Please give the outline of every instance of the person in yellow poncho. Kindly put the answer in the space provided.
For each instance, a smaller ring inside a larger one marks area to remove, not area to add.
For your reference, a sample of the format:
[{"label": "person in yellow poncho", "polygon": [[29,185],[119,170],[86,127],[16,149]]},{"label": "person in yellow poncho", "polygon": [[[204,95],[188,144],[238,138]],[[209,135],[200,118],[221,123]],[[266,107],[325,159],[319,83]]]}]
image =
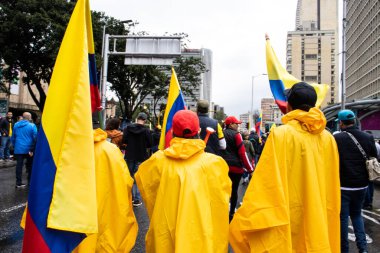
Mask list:
[{"label": "person in yellow poncho", "polygon": [[229,206],[229,200],[231,189],[231,184],[228,174],[228,166],[222,158],[213,154],[204,152],[205,142],[198,137],[200,127],[197,115],[189,110],[183,110],[176,113],[173,118],[173,137],[168,148],[162,151],[157,151],[147,160],[141,164],[135,178],[150,219],[150,226],[146,236],[146,252],[169,253],[173,252],[184,253],[211,253],[228,252]]},{"label": "person in yellow poncho", "polygon": [[264,252],[277,252],[284,253],[291,252],[336,253],[340,252],[340,200],[339,157],[336,142],[331,134],[325,130],[326,120],[322,112],[314,107],[317,99],[316,91],[309,85],[302,82],[296,84],[287,92],[288,104],[288,112],[282,119],[283,125],[272,130],[270,134],[251,182],[245,194],[242,205],[236,213],[230,225],[230,235],[229,239],[235,253]]},{"label": "person in yellow poncho", "polygon": [[130,175],[126,164],[123,158],[123,155],[117,146],[107,141],[107,133],[100,129],[96,129],[94,132],[95,150],[96,182],[97,201],[98,213],[98,233],[87,236],[72,253],[96,253],[130,252],[134,245],[137,237],[138,226],[133,212],[131,190],[133,184],[133,180]]}]

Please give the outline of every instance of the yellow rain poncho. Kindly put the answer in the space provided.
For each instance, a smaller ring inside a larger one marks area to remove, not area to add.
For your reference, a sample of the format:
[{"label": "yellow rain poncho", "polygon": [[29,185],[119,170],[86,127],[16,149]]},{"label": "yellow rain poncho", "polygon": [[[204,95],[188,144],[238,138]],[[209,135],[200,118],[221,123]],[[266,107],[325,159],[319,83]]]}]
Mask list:
[{"label": "yellow rain poncho", "polygon": [[230,241],[235,253],[264,252],[273,252],[286,253],[291,252],[336,253],[340,252],[340,201],[339,158],[336,144],[332,135],[325,130],[326,120],[322,112],[313,107],[309,112],[298,110],[291,111],[282,118],[284,125],[273,129],[266,143],[258,165],[243,199],[243,203],[236,213],[230,226]]},{"label": "yellow rain poncho", "polygon": [[150,220],[150,226],[146,236],[146,252],[169,253],[173,252],[184,253],[216,253],[221,252],[228,253],[228,236],[229,222],[228,218],[231,184],[228,174],[228,166],[221,157],[204,152],[205,144],[201,139],[190,139],[174,138],[167,149],[157,152],[149,159],[141,164],[135,177],[139,189],[143,198]]},{"label": "yellow rain poncho", "polygon": [[132,204],[131,189],[133,184],[133,180],[130,176],[127,166],[120,151],[117,146],[106,141],[107,133],[100,129],[94,130],[95,152],[96,186],[98,214],[98,233],[90,235],[84,239],[78,247],[72,253],[99,253],[130,252],[134,245],[137,236],[138,226],[133,211]]}]

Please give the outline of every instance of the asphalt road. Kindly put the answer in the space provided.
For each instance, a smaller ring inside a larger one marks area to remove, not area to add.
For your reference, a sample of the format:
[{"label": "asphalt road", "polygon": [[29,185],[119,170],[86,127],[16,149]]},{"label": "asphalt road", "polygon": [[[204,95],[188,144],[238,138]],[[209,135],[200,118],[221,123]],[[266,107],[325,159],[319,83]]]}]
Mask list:
[{"label": "asphalt road", "polygon": [[[15,169],[14,164],[7,164],[12,167],[3,168],[0,163],[0,252],[5,253],[10,253],[21,252],[22,247],[23,231],[19,225],[25,205],[27,200],[28,188],[20,189],[15,189]],[[370,211],[364,210],[363,214],[367,236],[367,240],[370,253],[376,253],[380,252],[380,186],[376,186],[375,189],[374,210]],[[132,251],[134,253],[141,253],[145,252],[145,245],[144,238],[149,225],[149,222],[146,211],[143,205],[134,208],[135,213],[139,226],[139,231],[135,246]],[[350,252],[357,252],[356,247],[354,242],[355,238],[351,226],[350,231]],[[241,185],[239,192],[241,197],[244,193],[245,187]],[[23,176],[26,180],[26,175]]]}]

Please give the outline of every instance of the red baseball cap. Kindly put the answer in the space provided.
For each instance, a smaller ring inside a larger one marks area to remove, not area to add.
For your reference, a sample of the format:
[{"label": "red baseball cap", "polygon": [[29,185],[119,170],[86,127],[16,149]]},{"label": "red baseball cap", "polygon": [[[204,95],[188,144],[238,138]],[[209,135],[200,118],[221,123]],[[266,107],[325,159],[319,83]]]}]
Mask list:
[{"label": "red baseball cap", "polygon": [[200,125],[198,117],[196,113],[190,110],[180,110],[174,115],[173,120],[173,127],[172,125],[174,135],[177,137],[183,138],[187,138],[192,137],[198,134],[200,127]]},{"label": "red baseball cap", "polygon": [[239,124],[243,123],[236,118],[237,117],[232,116],[228,116],[225,120],[225,124],[228,125],[235,123],[235,124]]}]

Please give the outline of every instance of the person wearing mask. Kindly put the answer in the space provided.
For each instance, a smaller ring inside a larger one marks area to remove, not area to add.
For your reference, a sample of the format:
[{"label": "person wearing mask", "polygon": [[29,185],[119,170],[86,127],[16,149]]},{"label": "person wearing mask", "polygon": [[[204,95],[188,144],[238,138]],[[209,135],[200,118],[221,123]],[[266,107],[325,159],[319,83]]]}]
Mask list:
[{"label": "person wearing mask", "polygon": [[[150,130],[144,126],[147,120],[147,116],[144,112],[140,112],[137,117],[136,123],[130,125],[124,128],[123,133],[123,142],[126,146],[125,158],[127,162],[130,173],[133,178],[139,167],[142,162],[149,158],[149,150],[152,145]],[[141,199],[140,192],[135,182],[132,188],[133,206],[139,206],[142,204]]]},{"label": "person wearing mask", "polygon": [[337,146],[333,136],[326,129],[326,119],[322,111],[315,107],[317,96],[315,89],[307,83],[301,82],[293,85],[291,89],[284,91],[287,99],[287,113],[282,118],[283,125],[272,130],[267,140],[259,162],[253,175],[244,197],[242,205],[236,213],[230,225],[230,243],[235,253],[256,252],[293,252],[336,253],[340,252],[340,217],[339,156]]},{"label": "person wearing mask", "polygon": [[338,120],[341,132],[334,135],[339,150],[340,166],[341,198],[341,212],[340,216],[341,226],[341,253],[349,253],[348,228],[348,219],[350,216],[356,239],[356,243],[359,253],[368,252],[366,237],[363,219],[361,213],[369,182],[366,166],[366,160],[360,149],[364,151],[367,157],[377,157],[377,152],[373,136],[369,134],[359,130],[355,123],[356,115],[350,110],[341,110],[338,114]]},{"label": "person wearing mask", "polygon": [[229,167],[229,172],[228,174],[232,182],[232,188],[230,200],[230,207],[229,218],[231,221],[234,215],[238,199],[238,189],[240,181],[244,172],[252,173],[255,170],[248,158],[246,152],[241,134],[237,131],[239,126],[242,122],[238,120],[234,116],[230,116],[225,119],[226,128],[224,131],[224,135],[226,140],[227,146],[223,156]]},{"label": "person wearing mask", "polygon": [[145,238],[146,244],[146,253],[156,252],[169,253],[179,252],[184,253],[226,253],[228,249],[228,210],[229,194],[231,190],[231,183],[227,175],[228,167],[224,160],[219,156],[205,152],[206,143],[199,138],[200,125],[197,115],[189,110],[180,110],[174,115],[172,123],[173,137],[168,148],[155,152],[149,159],[142,163],[135,177],[143,198],[150,221],[149,228]]},{"label": "person wearing mask", "polygon": [[201,139],[205,139],[207,133],[206,129],[209,127],[216,131],[210,135],[207,143],[205,151],[217,155],[221,155],[221,150],[225,150],[226,146],[226,142],[224,136],[223,131],[217,120],[213,119],[208,116],[209,108],[209,102],[206,100],[199,100],[197,103],[197,113],[200,123],[201,130],[200,135]]}]

